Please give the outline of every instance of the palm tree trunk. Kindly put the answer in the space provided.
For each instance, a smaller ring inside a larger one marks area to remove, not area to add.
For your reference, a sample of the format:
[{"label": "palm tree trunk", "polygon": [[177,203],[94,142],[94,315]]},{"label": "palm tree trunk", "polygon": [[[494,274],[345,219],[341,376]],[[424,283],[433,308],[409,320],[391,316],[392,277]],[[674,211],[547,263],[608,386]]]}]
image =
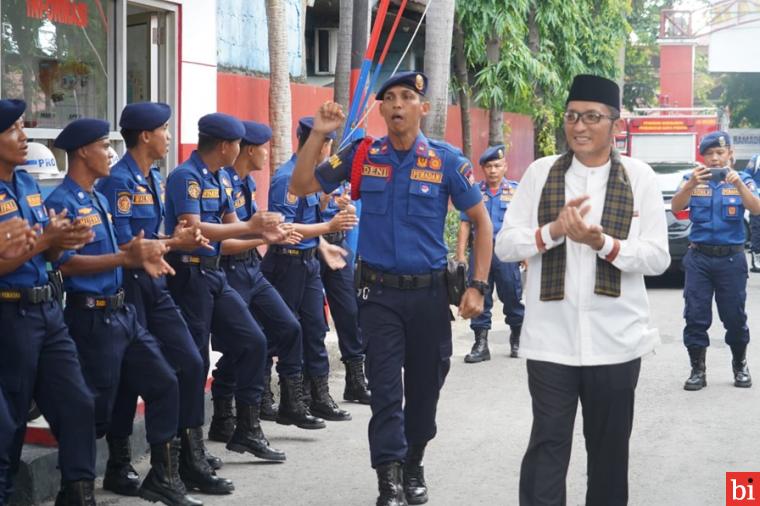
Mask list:
[{"label": "palm tree trunk", "polygon": [[431,105],[429,113],[425,119],[423,128],[427,136],[434,139],[443,139],[445,134],[448,103],[448,83],[450,75],[450,70],[455,0],[437,0],[435,7],[428,11],[426,24],[425,49],[425,73],[429,79],[427,95]]},{"label": "palm tree trunk", "polygon": [[[489,111],[489,146],[492,146],[504,143],[504,127],[502,107],[501,104],[491,104]],[[501,41],[497,36],[492,36],[486,43],[486,56],[489,65],[497,65],[501,57]]]},{"label": "palm tree trunk", "polygon": [[285,4],[280,0],[266,0],[266,6],[268,29],[270,76],[269,105],[270,109],[269,120],[273,133],[270,148],[271,154],[270,159],[271,169],[270,174],[274,174],[275,168],[288,160],[292,153],[291,134],[291,97],[288,64]]},{"label": "palm tree trunk", "polygon": [[458,91],[461,115],[462,141],[462,149],[466,158],[471,158],[472,146],[471,118],[470,107],[470,91],[469,78],[464,48],[464,34],[459,23],[455,23],[454,28],[453,46],[454,56],[454,69],[458,84]]},{"label": "palm tree trunk", "polygon": [[[345,111],[349,110],[350,90],[351,56],[352,43],[353,13],[354,0],[340,0],[339,12],[340,11],[337,47],[337,54],[334,85],[334,101],[342,105]],[[343,126],[338,133],[338,140],[342,137]],[[338,149],[336,144],[333,149]]]}]

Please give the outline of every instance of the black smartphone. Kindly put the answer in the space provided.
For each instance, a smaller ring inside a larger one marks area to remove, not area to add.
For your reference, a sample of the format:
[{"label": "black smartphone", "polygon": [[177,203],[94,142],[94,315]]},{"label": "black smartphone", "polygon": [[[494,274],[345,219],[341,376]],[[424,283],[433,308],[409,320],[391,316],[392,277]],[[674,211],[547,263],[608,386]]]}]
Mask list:
[{"label": "black smartphone", "polygon": [[711,176],[711,180],[717,183],[725,180],[729,169],[725,168],[711,168],[710,170]]}]

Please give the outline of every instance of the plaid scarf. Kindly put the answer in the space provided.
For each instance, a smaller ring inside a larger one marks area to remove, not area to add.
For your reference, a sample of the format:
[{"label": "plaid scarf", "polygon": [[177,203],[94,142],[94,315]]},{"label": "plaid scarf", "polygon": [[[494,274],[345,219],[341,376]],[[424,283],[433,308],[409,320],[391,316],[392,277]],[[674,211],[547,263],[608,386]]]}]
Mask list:
[{"label": "plaid scarf", "polygon": [[[628,237],[633,211],[633,194],[626,170],[622,164],[619,154],[614,148],[611,153],[611,165],[601,223],[605,233],[615,238],[624,240]],[[565,174],[572,162],[574,153],[569,151],[557,159],[550,171],[542,191],[538,209],[538,222],[540,227],[555,220],[565,204]],[[566,241],[543,254],[542,264],[540,301],[564,300],[564,292],[566,261]],[[594,293],[613,297],[620,297],[621,271],[604,259],[597,257]]]}]

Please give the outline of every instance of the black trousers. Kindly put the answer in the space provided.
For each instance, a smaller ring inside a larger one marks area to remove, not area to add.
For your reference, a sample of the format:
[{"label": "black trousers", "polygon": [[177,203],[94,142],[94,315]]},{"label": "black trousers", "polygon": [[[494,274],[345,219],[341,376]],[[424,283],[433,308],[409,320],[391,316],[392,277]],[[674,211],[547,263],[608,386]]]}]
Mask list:
[{"label": "black trousers", "polygon": [[520,480],[520,506],[564,506],[566,502],[566,478],[571,452],[574,422],[579,398],[582,404],[583,428],[588,459],[586,506],[613,506],[626,505],[628,501],[628,475],[629,441],[632,428],[634,408],[634,394],[640,371],[641,360],[637,359],[627,363],[599,366],[576,367],[547,362],[528,360],[527,366],[533,413],[533,424],[528,448],[522,462]]}]

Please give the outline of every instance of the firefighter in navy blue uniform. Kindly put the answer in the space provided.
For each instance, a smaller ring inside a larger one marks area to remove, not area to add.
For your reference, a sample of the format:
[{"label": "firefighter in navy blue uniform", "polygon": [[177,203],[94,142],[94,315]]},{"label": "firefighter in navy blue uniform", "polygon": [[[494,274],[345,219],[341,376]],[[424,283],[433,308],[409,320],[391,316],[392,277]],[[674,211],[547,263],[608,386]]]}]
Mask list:
[{"label": "firefighter in navy blue uniform", "polygon": [[[296,197],[289,189],[290,179],[298,156],[294,153],[290,160],[278,168],[271,182],[269,194],[269,209],[283,214],[287,222],[293,223],[295,228],[304,238],[296,245],[275,245],[269,248],[262,263],[262,271],[300,321],[303,345],[304,383],[304,393],[311,411],[314,415],[330,421],[343,421],[351,419],[351,414],[339,408],[329,393],[329,360],[325,345],[326,327],[324,312],[324,291],[320,276],[320,263],[317,257],[320,235],[349,230],[356,224],[356,216],[347,210],[340,212],[328,222],[321,221],[319,193],[315,192],[303,197]],[[301,118],[297,130],[299,149],[306,142],[311,131],[312,118]],[[334,134],[330,133],[329,140],[322,143],[321,148],[323,158],[329,151]]]},{"label": "firefighter in navy blue uniform", "polygon": [[746,349],[750,338],[745,307],[748,270],[744,251],[745,235],[743,219],[745,208],[753,214],[760,214],[760,200],[755,183],[749,175],[730,169],[733,152],[731,138],[726,132],[717,131],[706,135],[700,142],[699,150],[704,158],[706,167],[699,165],[684,180],[670,203],[674,213],[689,207],[692,224],[689,236],[690,246],[683,260],[685,275],[684,297],[685,301],[684,317],[686,321],[683,338],[689,354],[692,368],[691,373],[684,386],[685,390],[699,390],[707,385],[705,358],[709,341],[708,330],[712,321],[712,299],[714,294],[720,318],[726,330],[725,341],[731,348],[735,387],[747,388],[752,384],[746,358]]},{"label": "firefighter in navy blue uniform", "polygon": [[464,293],[459,309],[461,317],[470,318],[482,312],[492,251],[492,227],[479,191],[468,182],[473,167],[460,151],[443,142],[428,140],[420,131],[420,121],[431,105],[423,99],[428,79],[421,73],[409,72],[394,75],[382,85],[376,96],[389,133],[378,141],[364,140],[355,142],[313,170],[325,133],[337,128],[345,118],[339,105],[328,101],[315,116],[313,138],[303,148],[290,184],[297,196],[320,190],[330,192],[350,176],[353,193],[362,199],[362,230],[358,243],[359,321],[367,348],[366,354],[372,413],[369,428],[371,463],[378,473],[379,506],[426,503],[429,494],[424,480],[422,459],[427,442],[436,435],[435,413],[440,390],[449,369],[452,350],[450,315],[445,278],[447,248],[443,236],[449,198],[457,209],[466,211],[477,232],[474,240],[475,271],[471,285]]},{"label": "firefighter in navy blue uniform", "polygon": [[[488,279],[489,287],[485,295],[484,310],[482,314],[472,319],[470,326],[475,335],[475,341],[471,351],[463,360],[467,363],[475,363],[490,360],[490,351],[488,347],[488,332],[491,327],[491,310],[493,306],[493,289],[495,284],[497,293],[502,302],[505,321],[510,327],[510,357],[517,357],[524,312],[524,307],[521,301],[522,291],[519,262],[503,262],[493,255]],[[494,239],[501,228],[506,211],[518,186],[516,181],[507,180],[505,176],[507,168],[505,157],[506,149],[504,145],[491,146],[480,156],[479,163],[487,178],[478,185],[483,196],[484,204],[492,222]],[[461,262],[466,261],[466,250],[471,238],[472,228],[466,214],[462,212],[457,243],[457,259]],[[472,271],[472,256],[470,256],[470,274]]]},{"label": "firefighter in navy blue uniform", "polygon": [[[122,112],[120,120],[121,133],[128,151],[112,168],[109,176],[100,179],[95,188],[106,197],[113,212],[113,228],[119,246],[127,244],[142,233],[147,238],[159,240],[164,213],[164,185],[159,170],[153,163],[165,156],[169,149],[171,137],[167,126],[172,111],[167,104],[146,102],[128,104]],[[203,426],[203,396],[198,394],[206,383],[201,356],[177,307],[169,293],[165,277],[152,278],[144,269],[125,269],[123,283],[126,302],[134,306],[139,324],[159,341],[164,356],[176,373],[179,387],[179,407],[178,434],[188,428]],[[136,495],[139,487],[139,477],[131,464],[129,437],[132,432],[138,393],[129,390],[128,385],[123,382],[115,402],[112,422],[106,437],[109,449],[109,457],[103,483],[103,488],[124,495]],[[160,239],[171,249],[202,246],[204,239],[197,227],[181,227],[175,229],[173,238]]]},{"label": "firefighter in navy blue uniform", "polygon": [[0,497],[9,498],[12,490],[12,477],[18,469],[30,404],[33,398],[47,420],[58,442],[62,487],[56,500],[57,505],[94,505],[93,481],[95,477],[95,448],[94,399],[83,377],[75,346],[64,323],[61,306],[55,298],[46,271],[46,261],[56,260],[65,249],[78,248],[93,237],[87,224],[72,224],[66,216],[46,212],[42,202],[40,189],[33,177],[23,170],[13,168],[26,163],[27,141],[22,118],[26,105],[21,100],[0,100],[0,222],[21,218],[41,234],[32,239],[33,246],[14,258],[0,260],[0,319],[3,329],[0,333],[0,380],[11,419],[10,447],[6,459],[0,458],[0,474],[5,485]]},{"label": "firefighter in navy blue uniform", "polygon": [[[264,235],[274,240],[287,236],[287,227],[281,227],[282,217],[274,213],[259,212],[247,222],[239,222],[227,190],[231,186],[228,173],[222,168],[232,164],[240,151],[239,143],[246,130],[238,119],[222,113],[213,113],[200,117],[198,147],[189,158],[170,173],[166,186],[166,233],[171,234],[182,220],[189,226],[199,225],[203,236],[210,240],[209,246],[189,250],[173,250],[167,257],[178,274],[167,280],[170,292],[179,306],[204,361],[204,375],[209,371],[209,340],[212,332],[219,351],[230,356],[235,376],[235,397],[237,412],[237,425],[226,447],[237,452],[247,451],[262,459],[281,461],[285,459],[284,453],[270,447],[259,423],[259,407],[264,386],[264,369],[267,353],[266,338],[241,297],[229,284],[220,264],[221,240]],[[213,493],[224,493],[233,490],[232,482],[207,481],[209,469],[204,458],[193,460],[193,470],[203,470],[204,481],[201,490]],[[186,445],[203,455],[202,427],[186,430]]]},{"label": "firefighter in navy blue uniform", "polygon": [[[343,399],[369,405],[371,397],[364,372],[364,348],[358,323],[358,308],[355,291],[353,262],[349,260],[343,268],[334,270],[329,267],[325,261],[321,259],[321,276],[333,321],[335,325],[341,357],[346,369],[345,386]],[[339,212],[351,205],[350,196],[346,185],[342,185],[330,194],[323,193],[321,197],[321,216],[323,220],[328,221]],[[323,235],[323,239],[348,251],[346,232],[337,232]]]},{"label": "firefighter in navy blue uniform", "polygon": [[[159,342],[137,322],[134,306],[125,302],[122,288],[123,268],[143,268],[154,276],[170,273],[172,268],[162,259],[167,249],[161,242],[143,239],[142,233],[120,249],[115,236],[108,200],[94,189],[94,181],[109,174],[109,123],[103,120],[84,118],[69,123],[55,140],[54,146],[67,152],[68,172],[63,181],[44,202],[47,207],[58,212],[65,210],[67,214],[91,226],[95,235],[92,241],[76,251],[65,253],[57,263],[63,275],[66,294],[65,320],[76,345],[85,380],[95,396],[95,428],[97,437],[104,436],[112,419],[113,408],[119,387],[122,382],[145,400],[147,438],[151,448],[151,469],[137,493],[144,499],[169,505],[199,505],[203,503],[188,496],[177,472],[179,444],[176,440],[179,396],[176,375],[161,353]],[[131,203],[123,199],[116,204],[125,207]]]},{"label": "firefighter in navy blue uniform", "polygon": [[[280,376],[281,402],[279,409],[275,409],[271,387],[271,366],[266,367],[260,418],[299,426],[306,429],[318,429],[326,427],[324,421],[311,415],[301,396],[303,384],[301,332],[300,324],[274,287],[269,283],[260,270],[260,257],[256,248],[266,243],[262,239],[244,240],[227,239],[222,245],[222,264],[229,283],[241,296],[253,316],[261,326],[267,338],[269,355],[278,354],[277,370]],[[250,172],[264,170],[267,164],[268,151],[265,145],[271,138],[271,130],[267,125],[244,120],[245,133],[241,141],[241,151],[233,165],[225,168],[231,184],[230,193],[239,221],[246,222],[258,211],[255,198],[256,184]],[[214,410],[208,436],[210,440],[226,442],[231,438],[235,425],[232,407],[235,382],[234,372],[229,355],[223,355],[219,360],[213,373],[212,394]],[[292,243],[297,243],[300,236],[294,234]]]},{"label": "firefighter in navy blue uniform", "polygon": [[[750,215],[751,264],[750,270],[755,273],[760,272],[760,216]],[[749,160],[743,172],[751,176],[754,182],[756,187],[760,187],[760,158],[760,154],[755,154]]]}]

